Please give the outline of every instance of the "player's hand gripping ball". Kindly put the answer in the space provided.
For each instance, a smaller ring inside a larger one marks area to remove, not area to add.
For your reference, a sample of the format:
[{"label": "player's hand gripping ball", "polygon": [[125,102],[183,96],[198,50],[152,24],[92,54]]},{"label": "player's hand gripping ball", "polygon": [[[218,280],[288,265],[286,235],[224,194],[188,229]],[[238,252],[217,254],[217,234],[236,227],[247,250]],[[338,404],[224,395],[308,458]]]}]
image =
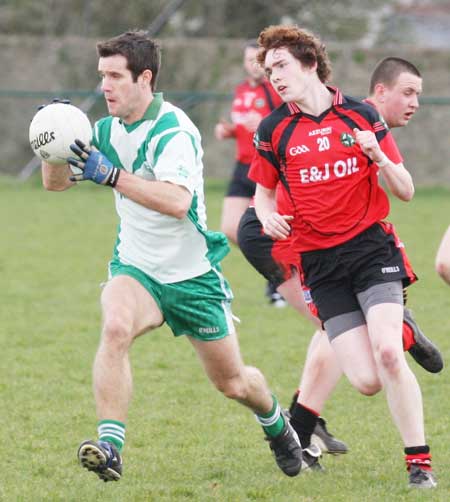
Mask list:
[{"label": "player's hand gripping ball", "polygon": [[70,156],[67,160],[70,165],[78,169],[80,172],[70,177],[70,181],[81,181],[90,180],[98,184],[114,187],[116,186],[120,173],[120,169],[114,166],[110,160],[104,154],[93,147],[88,146],[78,139],[76,139],[74,144],[70,146],[71,151],[78,156],[75,158]]},{"label": "player's hand gripping ball", "polygon": [[72,153],[70,146],[77,138],[89,145],[92,138],[92,126],[86,114],[78,108],[66,102],[55,100],[51,104],[41,107],[32,120],[29,129],[29,139],[31,147],[36,156],[42,160],[52,164],[67,164],[67,159]]}]

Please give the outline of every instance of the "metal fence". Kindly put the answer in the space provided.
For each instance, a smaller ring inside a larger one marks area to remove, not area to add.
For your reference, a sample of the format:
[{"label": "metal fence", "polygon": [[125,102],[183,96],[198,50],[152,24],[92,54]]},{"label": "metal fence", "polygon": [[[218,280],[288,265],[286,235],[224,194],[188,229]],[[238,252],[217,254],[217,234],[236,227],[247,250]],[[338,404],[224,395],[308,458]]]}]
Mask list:
[{"label": "metal fence", "polygon": [[[70,90],[59,93],[57,97],[54,92],[39,92],[8,90],[1,90],[0,95],[0,104],[4,120],[0,122],[0,173],[13,176],[20,180],[27,180],[40,165],[34,158],[28,140],[28,126],[39,104],[48,102],[55,97],[68,98],[78,107],[89,99],[92,105],[88,114],[92,122],[107,113],[101,93]],[[444,126],[450,122],[450,97],[437,97],[429,96],[421,98],[421,108],[408,126],[393,131],[408,168],[412,173],[417,185],[450,185],[450,142]],[[228,177],[233,164],[234,148],[233,141],[218,142],[212,133],[218,118],[228,116],[232,95],[226,93],[185,91],[187,92],[164,92],[165,98],[183,108],[201,130],[205,155],[204,159],[206,175],[217,177]]]}]

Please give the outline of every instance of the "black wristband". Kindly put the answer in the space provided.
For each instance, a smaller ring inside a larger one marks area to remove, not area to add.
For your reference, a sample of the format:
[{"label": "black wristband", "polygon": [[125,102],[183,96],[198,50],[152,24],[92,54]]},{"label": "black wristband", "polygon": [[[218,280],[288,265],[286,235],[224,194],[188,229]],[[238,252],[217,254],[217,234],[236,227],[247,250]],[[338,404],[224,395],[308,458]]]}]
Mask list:
[{"label": "black wristband", "polygon": [[118,181],[120,173],[120,169],[116,167],[113,167],[111,174],[108,179],[106,183],[108,185],[114,188],[116,185]]}]

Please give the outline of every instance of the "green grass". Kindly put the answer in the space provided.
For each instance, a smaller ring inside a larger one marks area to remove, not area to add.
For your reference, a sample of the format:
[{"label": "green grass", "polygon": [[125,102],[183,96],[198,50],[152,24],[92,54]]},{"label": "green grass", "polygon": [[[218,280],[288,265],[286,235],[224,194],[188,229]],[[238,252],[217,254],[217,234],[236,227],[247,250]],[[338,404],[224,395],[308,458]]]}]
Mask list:
[{"label": "green grass", "polygon": [[[0,257],[1,287],[0,346],[2,350],[0,382],[1,416],[0,439],[1,451],[0,501],[70,501],[93,500],[136,501],[276,501],[445,501],[449,499],[448,417],[450,412],[448,374],[430,375],[411,362],[423,389],[427,434],[440,487],[431,493],[412,493],[407,489],[401,442],[389,417],[384,396],[362,397],[343,378],[324,412],[333,433],[348,442],[351,451],[346,457],[324,457],[325,475],[308,474],[290,479],[277,469],[252,414],[218,394],[204,376],[189,342],[174,338],[166,327],[137,340],[132,351],[135,392],[128,423],[125,453],[125,474],[121,482],[104,484],[77,466],[76,449],[81,440],[95,436],[96,424],[91,387],[91,367],[99,337],[99,284],[104,280],[117,225],[111,191],[88,183],[66,193],[45,193],[37,177],[24,185],[9,179],[0,179],[1,249]],[[247,363],[260,367],[283,404],[287,405],[296,386],[312,328],[290,309],[278,310],[267,307],[263,294],[264,282],[247,264],[235,248],[223,264],[235,294],[234,313],[243,321],[239,327],[242,352]],[[411,204],[393,203],[392,217],[421,280],[410,289],[410,304],[425,332],[439,344],[448,362],[450,352],[450,289],[434,274],[433,262],[438,243],[450,219],[450,192],[443,189],[420,190]],[[207,186],[210,228],[217,229],[225,184],[211,180]]]}]

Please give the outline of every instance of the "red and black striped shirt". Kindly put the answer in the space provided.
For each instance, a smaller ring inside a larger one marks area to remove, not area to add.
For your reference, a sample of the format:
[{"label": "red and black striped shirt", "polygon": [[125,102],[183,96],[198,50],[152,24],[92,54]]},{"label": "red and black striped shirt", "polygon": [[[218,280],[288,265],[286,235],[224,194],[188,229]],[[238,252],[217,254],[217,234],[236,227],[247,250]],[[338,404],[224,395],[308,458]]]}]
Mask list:
[{"label": "red and black striped shirt", "polygon": [[248,177],[268,189],[274,189],[280,181],[281,193],[277,200],[286,206],[277,208],[281,214],[293,214],[292,230],[295,252],[333,247],[345,242],[387,216],[389,212],[389,200],[378,182],[378,167],[366,156],[355,142],[353,129],[373,130],[381,148],[391,161],[397,164],[403,161],[394,139],[380,115],[372,106],[342,94],[338,89],[329,87],[334,94],[332,106],[317,117],[306,114],[294,103],[286,103],[274,111],[262,121],[255,136],[256,152]]}]

